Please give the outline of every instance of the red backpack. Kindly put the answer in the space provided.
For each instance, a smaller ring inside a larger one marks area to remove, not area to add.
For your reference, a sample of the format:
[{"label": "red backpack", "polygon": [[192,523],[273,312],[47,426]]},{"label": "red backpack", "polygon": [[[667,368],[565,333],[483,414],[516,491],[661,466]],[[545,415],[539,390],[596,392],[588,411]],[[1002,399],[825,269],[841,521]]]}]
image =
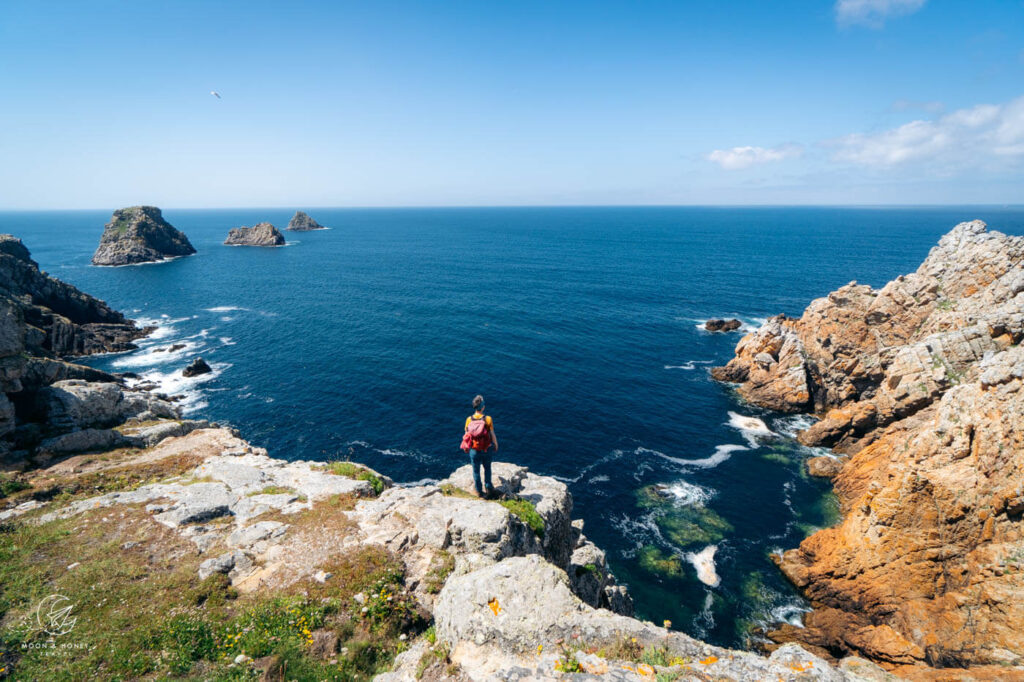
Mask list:
[{"label": "red backpack", "polygon": [[476,418],[472,417],[463,439],[461,449],[467,451],[471,449],[481,452],[485,452],[491,446],[491,437],[489,428],[487,426],[486,417]]}]

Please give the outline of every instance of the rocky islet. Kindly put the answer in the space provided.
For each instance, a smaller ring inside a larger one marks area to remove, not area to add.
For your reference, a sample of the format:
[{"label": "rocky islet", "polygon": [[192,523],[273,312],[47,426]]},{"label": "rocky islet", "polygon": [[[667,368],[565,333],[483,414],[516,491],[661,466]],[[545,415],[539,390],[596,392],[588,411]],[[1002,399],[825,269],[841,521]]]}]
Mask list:
[{"label": "rocky islet", "polygon": [[285,245],[286,241],[283,235],[270,222],[262,222],[250,227],[239,227],[231,229],[224,243],[226,245],[271,247]]},{"label": "rocky islet", "polygon": [[106,224],[99,245],[92,258],[93,265],[116,266],[155,262],[193,254],[197,252],[184,233],[175,228],[163,218],[161,210],[153,206],[134,206],[114,211],[111,221]]}]

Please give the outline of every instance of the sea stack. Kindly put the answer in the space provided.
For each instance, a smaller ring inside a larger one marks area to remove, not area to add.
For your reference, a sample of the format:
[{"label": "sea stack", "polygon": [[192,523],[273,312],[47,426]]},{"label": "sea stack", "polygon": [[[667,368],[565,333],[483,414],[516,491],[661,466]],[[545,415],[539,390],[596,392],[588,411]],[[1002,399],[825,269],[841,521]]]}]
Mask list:
[{"label": "sea stack", "polygon": [[253,246],[269,247],[286,245],[285,238],[270,222],[263,222],[251,227],[240,227],[231,229],[224,243],[226,245]]},{"label": "sea stack", "polygon": [[290,231],[310,231],[323,229],[327,229],[302,211],[297,211],[290,221],[286,229]]},{"label": "sea stack", "polygon": [[106,225],[98,247],[92,259],[94,265],[116,266],[160,261],[175,257],[191,255],[196,252],[186,236],[163,219],[160,208],[150,206],[135,206],[116,210],[110,222]]}]

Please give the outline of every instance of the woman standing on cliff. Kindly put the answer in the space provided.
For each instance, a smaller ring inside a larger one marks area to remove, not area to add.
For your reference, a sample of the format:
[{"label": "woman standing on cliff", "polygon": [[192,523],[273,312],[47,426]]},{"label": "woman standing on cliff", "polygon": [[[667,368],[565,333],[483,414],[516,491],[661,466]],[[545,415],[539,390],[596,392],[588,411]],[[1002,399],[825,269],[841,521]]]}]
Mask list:
[{"label": "woman standing on cliff", "polygon": [[[478,497],[490,497],[495,493],[491,477],[492,454],[488,452],[491,447],[497,452],[498,444],[492,418],[484,415],[485,409],[484,398],[478,394],[473,400],[474,414],[467,417],[461,449],[468,452],[472,466],[475,491]],[[481,479],[480,470],[482,465],[484,476],[484,487],[481,486]]]}]

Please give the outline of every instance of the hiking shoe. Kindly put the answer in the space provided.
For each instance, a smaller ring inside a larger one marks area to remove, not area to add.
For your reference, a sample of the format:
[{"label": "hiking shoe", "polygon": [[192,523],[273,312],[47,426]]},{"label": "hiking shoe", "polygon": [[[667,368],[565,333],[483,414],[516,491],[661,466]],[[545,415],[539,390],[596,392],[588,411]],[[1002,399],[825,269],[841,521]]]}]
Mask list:
[{"label": "hiking shoe", "polygon": [[495,488],[491,487],[486,490],[485,495],[486,499],[493,499],[500,496],[498,492]]}]

